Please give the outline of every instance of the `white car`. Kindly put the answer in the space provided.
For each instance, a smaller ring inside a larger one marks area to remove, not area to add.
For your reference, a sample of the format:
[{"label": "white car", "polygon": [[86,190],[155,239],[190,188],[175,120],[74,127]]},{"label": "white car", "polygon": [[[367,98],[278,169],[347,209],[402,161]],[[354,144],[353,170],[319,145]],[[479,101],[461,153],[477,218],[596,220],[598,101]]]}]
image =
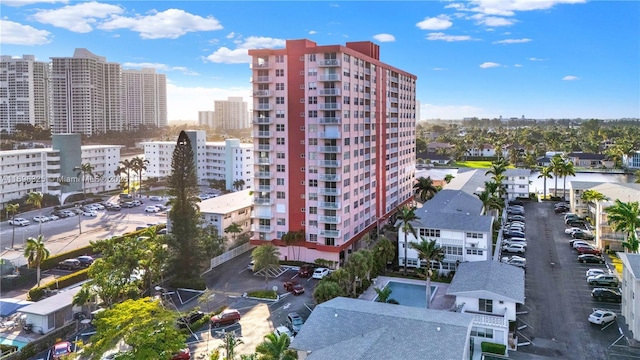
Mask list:
[{"label": "white car", "polygon": [[524,254],[526,250],[526,247],[521,244],[513,243],[514,244],[509,244],[502,247],[502,251],[504,252],[515,253]]},{"label": "white car", "polygon": [[316,268],[312,276],[312,278],[317,279],[322,279],[329,274],[329,269],[327,268]]},{"label": "white car", "polygon": [[33,218],[33,221],[40,223],[46,222],[50,220],[49,219],[47,216],[42,215],[38,215]]},{"label": "white car", "polygon": [[599,324],[599,325],[611,322],[616,320],[617,317],[615,313],[611,311],[601,310],[597,310],[590,314],[588,318],[589,322],[593,323],[594,324]]},{"label": "white car", "polygon": [[572,245],[573,249],[575,249],[579,247],[593,247],[593,245],[588,243],[584,241],[574,241]]},{"label": "white car", "polygon": [[23,218],[16,218],[9,220],[9,222],[10,225],[21,226],[26,226],[30,225],[30,222],[27,220]]},{"label": "white car", "polygon": [[593,277],[600,275],[606,275],[611,273],[607,270],[605,269],[593,268],[595,269],[590,269],[586,271],[586,278]]},{"label": "white car", "polygon": [[96,210],[103,210],[106,208],[101,204],[95,203],[97,204],[92,204],[91,207]]},{"label": "white car", "polygon": [[154,213],[156,213],[160,211],[160,209],[154,206],[146,206],[145,208],[145,212]]},{"label": "white car", "polygon": [[151,196],[148,198],[152,201],[162,201],[162,197],[158,196]]},{"label": "white car", "polygon": [[57,216],[52,214],[52,215],[49,216],[49,220],[54,221],[54,220],[58,220],[60,218]]},{"label": "white car", "polygon": [[526,248],[527,247],[527,243],[526,239],[520,238],[509,238],[511,239],[504,240],[503,243],[504,246],[514,244],[519,244]]},{"label": "white car", "polygon": [[584,230],[584,229],[576,227],[572,227],[565,229],[564,233],[568,235],[570,235],[575,231],[580,230]]},{"label": "white car", "polygon": [[283,334],[286,334],[289,338],[289,339],[293,340],[294,337],[290,330],[285,326],[279,326],[275,329],[274,334],[278,337],[279,337]]},{"label": "white car", "polygon": [[90,210],[82,212],[83,216],[96,217],[97,217],[98,214],[96,210]]}]

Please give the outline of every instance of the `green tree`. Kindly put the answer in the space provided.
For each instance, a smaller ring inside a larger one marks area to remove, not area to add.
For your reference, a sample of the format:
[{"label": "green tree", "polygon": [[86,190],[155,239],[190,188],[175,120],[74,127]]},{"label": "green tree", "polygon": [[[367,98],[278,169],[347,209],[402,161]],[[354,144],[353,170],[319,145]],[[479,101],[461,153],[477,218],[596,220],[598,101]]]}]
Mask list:
[{"label": "green tree", "polygon": [[346,294],[339,284],[335,282],[328,279],[324,279],[319,282],[314,290],[313,295],[315,302],[319,304],[340,296],[345,296]]},{"label": "green tree", "polygon": [[566,177],[569,176],[576,176],[575,171],[573,163],[569,161],[565,161],[561,168],[561,173],[563,177],[563,197],[566,201],[567,200],[566,195]]},{"label": "green tree", "polygon": [[498,198],[493,195],[487,188],[480,193],[475,194],[481,202],[482,202],[485,214],[488,214],[490,210],[494,209],[499,210],[503,206],[503,202]]},{"label": "green tree", "polygon": [[429,240],[423,239],[418,243],[411,243],[410,246],[417,251],[420,259],[426,262],[427,269],[426,284],[426,307],[430,308],[431,289],[430,282],[432,274],[431,264],[434,262],[441,263],[444,258],[445,254],[443,249],[437,244],[435,240]]},{"label": "green tree", "polygon": [[351,254],[347,260],[345,268],[350,276],[350,280],[352,287],[352,293],[354,297],[357,296],[357,286],[360,281],[365,278],[368,273],[370,273],[372,266],[372,259],[363,253],[368,250],[359,250]]},{"label": "green tree", "polygon": [[297,355],[295,351],[288,349],[291,340],[287,334],[282,334],[278,336],[273,333],[270,333],[264,336],[265,341],[257,345],[256,350],[260,360],[293,360],[297,359]]},{"label": "green tree", "polygon": [[225,233],[231,233],[233,238],[234,242],[235,243],[237,235],[238,234],[242,232],[242,227],[236,223],[234,222],[226,228],[224,230]]},{"label": "green tree", "polygon": [[430,200],[439,191],[433,183],[430,177],[425,178],[421,177],[416,180],[418,181],[413,186],[415,193],[420,201],[424,202]]},{"label": "green tree", "polygon": [[134,168],[134,164],[131,159],[126,159],[119,162],[123,166],[119,166],[115,171],[114,174],[117,176],[121,175],[126,174],[127,179],[126,185],[127,183],[127,190],[130,194],[131,192],[131,170],[132,172]]},{"label": "green tree", "polygon": [[547,179],[551,179],[555,176],[552,175],[553,171],[553,170],[551,166],[547,166],[542,168],[539,175],[538,174],[538,178],[543,178],[544,183],[543,186],[543,199],[545,199],[546,201],[547,189]]},{"label": "green tree", "polygon": [[182,131],[178,138],[176,147],[173,153],[172,164],[172,172],[168,179],[169,195],[173,197],[171,201],[172,207],[169,212],[169,217],[172,227],[170,236],[166,236],[171,255],[169,264],[170,270],[180,279],[193,279],[198,278],[201,271],[203,258],[200,244],[198,240],[199,230],[198,231],[199,215],[196,203],[199,190],[197,184],[196,170],[191,142],[186,133]]},{"label": "green tree", "polygon": [[564,159],[558,154],[557,154],[552,157],[551,162],[549,166],[550,167],[555,179],[555,183],[554,196],[557,197],[558,184],[557,183],[559,177],[562,176],[562,170],[564,162]]},{"label": "green tree", "polygon": [[640,227],[640,211],[639,202],[623,202],[618,199],[616,199],[614,204],[610,206],[606,209],[608,223],[614,231],[626,233],[627,239],[622,244],[625,249],[626,250],[633,253],[638,253],[639,247],[639,243],[636,232]]},{"label": "green tree", "polygon": [[91,358],[100,358],[106,352],[122,342],[132,348],[119,356],[118,359],[167,359],[185,347],[186,335],[175,326],[176,314],[162,306],[159,300],[152,300],[148,297],[136,300],[127,300],[103,311],[94,321],[96,332],[91,338],[89,345],[84,348],[86,354]]},{"label": "green tree", "polygon": [[149,161],[138,156],[132,159],[131,160],[131,169],[136,173],[138,181],[138,187],[140,190],[140,195],[142,195],[143,183],[143,176],[142,178],[143,171],[146,171],[149,164]]},{"label": "green tree", "polygon": [[455,178],[456,177],[451,174],[446,174],[448,175],[445,175],[444,179],[445,183],[449,184],[451,180]]},{"label": "green tree", "polygon": [[268,280],[269,270],[277,269],[280,266],[279,259],[280,254],[278,249],[274,244],[269,243],[258,246],[252,252],[252,258],[254,261],[254,271],[263,271],[265,276],[265,289],[268,285]]},{"label": "green tree", "polygon": [[37,272],[37,286],[40,287],[41,274],[41,270],[40,266],[43,261],[49,258],[50,252],[47,248],[42,235],[40,235],[36,238],[30,237],[27,239],[23,254],[27,261],[29,268],[36,268]]},{"label": "green tree", "polygon": [[407,275],[407,262],[408,240],[408,236],[410,232],[417,240],[418,236],[416,231],[411,223],[413,221],[418,220],[418,218],[415,214],[415,208],[409,208],[405,206],[400,211],[397,216],[397,220],[400,222],[399,227],[404,235],[404,258],[403,262],[404,268],[404,274]]},{"label": "green tree", "polygon": [[391,292],[392,294],[392,289],[388,287],[385,287],[382,289],[375,287],[374,289],[377,294],[376,302],[380,302],[387,303],[390,298]]},{"label": "green tree", "polygon": [[350,292],[352,285],[351,277],[352,277],[350,273],[347,269],[343,267],[336,270],[332,272],[330,277],[326,278],[327,281],[331,281],[337,283],[343,291],[345,295]]},{"label": "green tree", "polygon": [[[298,253],[295,260],[299,260],[302,245],[300,244],[304,243],[306,237],[305,232],[303,229],[296,231],[289,231],[283,235],[281,239],[287,246],[287,252],[291,246],[292,247],[298,247]],[[294,249],[294,256],[295,254],[295,248]]]},{"label": "green tree", "polygon": [[236,337],[235,332],[226,332],[224,336],[223,344],[219,346],[220,349],[224,349],[226,354],[224,360],[235,360],[235,351],[236,347],[245,343],[238,337]]},{"label": "green tree", "polygon": [[635,183],[636,183],[640,184],[640,170],[636,170],[634,173],[635,179]]},{"label": "green tree", "polygon": [[85,163],[74,168],[74,171],[78,171],[77,176],[82,176],[82,186],[83,198],[86,198],[86,185],[87,179],[96,178],[92,171],[96,168],[89,163]]},{"label": "green tree", "polygon": [[242,179],[237,179],[239,180],[235,180],[232,185],[233,185],[233,188],[237,191],[242,190],[245,185],[245,181]]},{"label": "green tree", "polygon": [[381,237],[375,245],[373,249],[374,265],[374,272],[377,274],[382,274],[386,273],[387,265],[391,263],[395,259],[397,252],[396,247],[389,239],[385,237]]},{"label": "green tree", "polygon": [[[38,210],[39,208],[39,214],[41,217],[42,213],[43,193],[33,191],[35,192],[30,192],[26,201],[27,204],[34,205]],[[42,225],[43,221],[39,221],[39,234],[42,234]]]},{"label": "green tree", "polygon": [[[7,217],[11,216],[11,220],[14,220],[19,208],[19,204],[15,203],[17,204],[8,204],[6,208],[7,216]],[[12,226],[12,240],[11,247],[13,250],[15,243],[15,226]]]}]

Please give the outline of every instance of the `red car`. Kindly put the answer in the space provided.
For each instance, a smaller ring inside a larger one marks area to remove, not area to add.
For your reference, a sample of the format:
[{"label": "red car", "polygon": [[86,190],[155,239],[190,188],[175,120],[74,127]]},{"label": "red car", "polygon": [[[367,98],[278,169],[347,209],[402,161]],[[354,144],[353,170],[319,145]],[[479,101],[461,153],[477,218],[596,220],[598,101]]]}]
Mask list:
[{"label": "red car", "polygon": [[601,255],[601,250],[586,246],[578,246],[576,249],[579,255],[580,254],[581,255],[586,254]]},{"label": "red car", "polygon": [[211,317],[211,326],[218,327],[222,325],[228,325],[239,322],[241,317],[239,311],[235,309],[225,309],[219,314]]},{"label": "red car", "polygon": [[299,295],[303,293],[305,291],[304,287],[300,284],[294,281],[289,281],[284,283],[284,287],[286,291],[291,292],[295,295]]},{"label": "red car", "polygon": [[181,350],[170,359],[173,360],[189,360],[191,359],[190,350],[189,348],[186,348]]},{"label": "red car", "polygon": [[52,359],[57,360],[61,358],[62,356],[67,355],[72,353],[72,344],[69,342],[60,342],[53,345],[53,346],[51,350]]},{"label": "red car", "polygon": [[298,272],[298,276],[302,277],[307,278],[311,277],[315,269],[312,265],[304,265],[302,266],[301,266]]}]

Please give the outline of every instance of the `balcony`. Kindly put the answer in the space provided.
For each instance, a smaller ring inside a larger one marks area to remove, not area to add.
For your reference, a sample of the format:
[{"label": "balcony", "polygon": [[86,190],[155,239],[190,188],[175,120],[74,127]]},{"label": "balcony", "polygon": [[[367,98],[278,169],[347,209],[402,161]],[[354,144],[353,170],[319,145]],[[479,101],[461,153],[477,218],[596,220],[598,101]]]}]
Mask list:
[{"label": "balcony", "polygon": [[255,162],[256,164],[263,165],[271,165],[272,163],[272,159],[267,157],[263,157],[261,158],[257,158]]},{"label": "balcony", "polygon": [[339,74],[320,74],[322,75],[318,75],[318,81],[340,81],[341,79],[341,75]]},{"label": "balcony", "polygon": [[258,97],[268,97],[272,96],[272,92],[269,90],[256,90],[253,92],[253,96]]},{"label": "balcony", "polygon": [[254,131],[253,136],[257,138],[272,138],[274,134],[274,132],[272,131]]},{"label": "balcony", "polygon": [[393,103],[397,103],[398,102],[398,98],[396,97],[389,97],[388,100]]},{"label": "balcony", "polygon": [[257,151],[263,151],[268,152],[273,151],[273,146],[268,144],[258,144],[257,149]]},{"label": "balcony", "polygon": [[398,77],[390,76],[389,79],[392,83],[398,83]]},{"label": "balcony", "polygon": [[253,63],[252,64],[252,69],[270,69],[272,66],[273,65],[269,62],[261,62],[259,63],[255,62]]},{"label": "balcony", "polygon": [[365,111],[371,111],[371,106],[369,105],[365,105],[364,107]]},{"label": "balcony", "polygon": [[319,222],[333,224],[340,224],[341,222],[341,217],[337,216],[319,216]]},{"label": "balcony", "polygon": [[332,132],[320,132],[318,136],[319,138],[326,139],[340,139],[341,137],[341,135],[339,131],[334,131]]},{"label": "balcony", "polygon": [[390,129],[389,127],[389,132],[392,133],[398,133],[398,127],[391,127]]},{"label": "balcony", "polygon": [[259,179],[270,179],[273,177],[273,173],[268,171],[260,171],[262,172],[257,172],[255,173],[255,177]]},{"label": "balcony", "polygon": [[320,103],[322,104],[318,104],[318,110],[340,110],[341,108],[341,103]]},{"label": "balcony", "polygon": [[273,124],[273,118],[269,117],[254,117],[253,122],[253,124],[260,125],[268,125]]},{"label": "balcony", "polygon": [[365,93],[364,96],[365,99],[371,99],[371,94],[369,93]]},{"label": "balcony", "polygon": [[270,211],[253,211],[251,214],[251,218],[260,219],[271,219],[273,216],[272,211],[271,213],[270,209],[267,208],[265,209]]},{"label": "balcony", "polygon": [[273,186],[271,185],[260,185],[256,186],[256,191],[261,192],[269,192],[273,191]]},{"label": "balcony", "polygon": [[398,118],[396,117],[390,117],[389,119],[388,117],[388,121],[391,123],[398,123]]},{"label": "balcony", "polygon": [[503,327],[508,328],[508,322],[507,318],[503,315],[497,314],[492,314],[475,311],[467,311],[463,310],[463,312],[474,315],[473,325],[479,325],[495,327]]},{"label": "balcony", "polygon": [[372,132],[370,129],[366,129],[365,131],[364,129],[365,136],[370,136]]},{"label": "balcony", "polygon": [[365,74],[370,75],[371,73],[371,72],[370,68],[365,68],[364,70]]},{"label": "balcony", "polygon": [[255,106],[254,110],[264,110],[268,111],[273,110],[273,104],[268,104],[260,103]]},{"label": "balcony", "polygon": [[397,93],[398,91],[398,87],[392,86],[390,86],[389,89],[389,91]]},{"label": "balcony", "polygon": [[338,59],[322,59],[317,61],[317,66],[322,67],[330,67],[339,66],[341,65],[341,61]]},{"label": "balcony", "polygon": [[398,107],[391,107],[389,108],[388,108],[390,113],[398,113]]},{"label": "balcony", "polygon": [[335,174],[320,174],[319,176],[318,174],[318,179],[321,181],[341,181],[341,175]]},{"label": "balcony", "polygon": [[321,124],[338,124],[341,122],[341,118],[339,117],[320,117],[322,118],[318,118],[318,123]]},{"label": "balcony", "polygon": [[321,153],[340,153],[341,151],[341,147],[339,146],[321,146],[318,148],[318,152]]},{"label": "balcony", "polygon": [[341,189],[335,188],[320,188],[319,190],[319,194],[322,195],[331,195],[336,196],[341,195]]},{"label": "balcony", "polygon": [[626,236],[625,235],[621,233],[609,232],[603,232],[599,234],[599,236],[601,241],[603,240],[616,241],[620,241],[622,242],[626,240]]},{"label": "balcony", "polygon": [[340,237],[340,230],[320,230],[319,233],[320,236],[325,237],[337,238]]},{"label": "balcony", "polygon": [[340,161],[338,160],[321,160],[319,161],[318,162],[318,166],[322,167],[326,167],[335,168],[340,167]]},{"label": "balcony", "polygon": [[267,83],[271,82],[271,77],[267,76],[256,76],[253,80],[254,83]]},{"label": "balcony", "polygon": [[337,96],[341,95],[341,89],[339,88],[327,88],[325,89],[319,89],[318,91],[318,95],[325,96]]},{"label": "balcony", "polygon": [[371,123],[371,119],[370,117],[366,117],[365,116],[364,121],[366,124],[370,124]]},{"label": "balcony", "polygon": [[268,225],[252,225],[252,231],[257,232],[262,232],[269,233],[273,232],[273,230],[272,226]]},{"label": "balcony", "polygon": [[267,198],[257,197],[255,198],[254,199],[254,204],[259,205],[270,205],[272,204],[272,200],[271,198]]},{"label": "balcony", "polygon": [[324,209],[341,209],[340,202],[320,202],[319,204],[319,208]]}]

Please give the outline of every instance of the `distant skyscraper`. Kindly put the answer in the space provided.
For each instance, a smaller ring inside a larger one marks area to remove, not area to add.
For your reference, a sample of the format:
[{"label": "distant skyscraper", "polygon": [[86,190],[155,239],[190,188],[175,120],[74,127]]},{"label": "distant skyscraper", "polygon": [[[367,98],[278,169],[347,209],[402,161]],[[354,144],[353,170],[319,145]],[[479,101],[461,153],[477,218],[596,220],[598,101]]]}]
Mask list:
[{"label": "distant skyscraper", "polygon": [[167,108],[166,85],[166,74],[156,74],[155,69],[150,69],[134,70],[128,69],[122,71],[125,89],[124,104],[126,129],[131,130],[137,129],[141,125],[161,127],[167,126]]},{"label": "distant skyscraper", "polygon": [[214,111],[199,111],[198,114],[198,124],[201,126],[206,126],[212,128],[214,128]]},{"label": "distant skyscraper", "polygon": [[247,104],[242,97],[228,97],[228,100],[215,100],[214,105],[215,105],[214,114],[214,128],[218,128],[222,130],[229,130],[242,129],[250,127],[248,108]]},{"label": "distant skyscraper", "polygon": [[20,58],[14,58],[10,56],[2,56],[0,60],[0,132],[14,133],[16,124],[29,124],[49,128],[50,107],[49,96],[49,85],[50,71],[48,62],[35,61],[34,55],[24,55]]},{"label": "distant skyscraper", "polygon": [[120,64],[107,62],[105,57],[98,56],[85,49],[80,48],[75,50],[73,57],[52,57],[52,69],[51,82],[53,103],[52,108],[53,116],[52,133],[82,133],[86,135],[91,135],[108,131],[120,131],[124,130],[125,113],[122,105],[124,101],[124,87],[122,73]]}]

